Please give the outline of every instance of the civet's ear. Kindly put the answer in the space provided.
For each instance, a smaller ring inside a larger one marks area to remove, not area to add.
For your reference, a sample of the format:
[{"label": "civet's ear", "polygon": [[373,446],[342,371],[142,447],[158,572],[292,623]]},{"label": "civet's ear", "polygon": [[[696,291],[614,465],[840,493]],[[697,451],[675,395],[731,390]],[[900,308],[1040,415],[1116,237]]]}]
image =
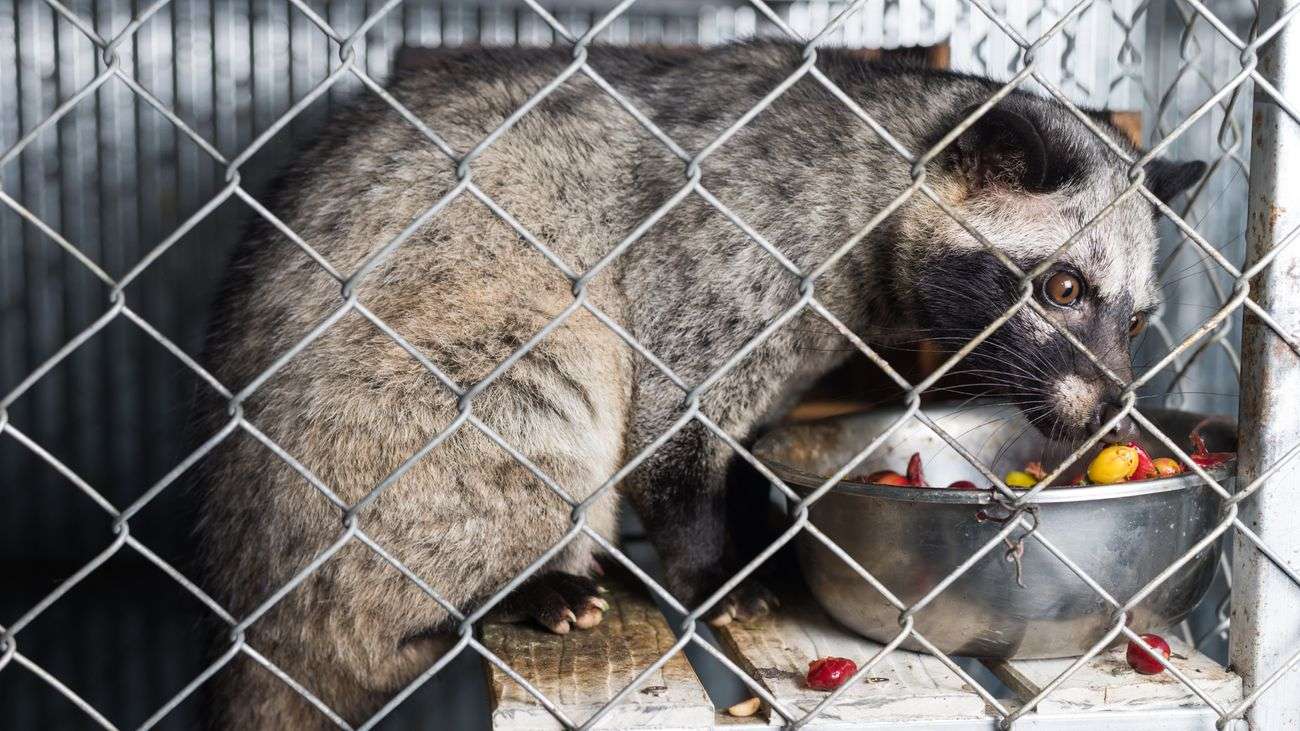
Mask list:
[{"label": "civet's ear", "polygon": [[1179,194],[1190,188],[1198,182],[1209,168],[1203,161],[1173,161],[1157,158],[1150,161],[1146,166],[1145,186],[1167,205]]},{"label": "civet's ear", "polygon": [[[975,188],[999,185],[1023,189],[1030,192],[1043,192],[1051,188],[1051,163],[1047,141],[1028,109],[1016,109],[1006,99],[986,112],[952,143],[956,154],[956,163]],[[965,109],[957,121],[964,120],[978,109],[978,104]]]}]

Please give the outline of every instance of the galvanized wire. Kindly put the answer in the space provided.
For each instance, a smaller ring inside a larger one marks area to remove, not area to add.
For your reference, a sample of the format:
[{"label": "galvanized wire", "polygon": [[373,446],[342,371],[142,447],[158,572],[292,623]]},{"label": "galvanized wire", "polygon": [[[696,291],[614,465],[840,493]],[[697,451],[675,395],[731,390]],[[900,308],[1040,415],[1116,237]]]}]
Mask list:
[{"label": "galvanized wire", "polygon": [[[114,536],[105,547],[0,633],[0,672],[23,668],[69,700],[100,727],[115,728],[98,710],[19,650],[22,631],[104,563],[125,550],[146,558],[229,627],[229,647],[138,726],[151,729],[239,654],[263,666],[340,728],[352,728],[342,717],[250,644],[246,631],[343,548],[355,542],[374,553],[458,621],[453,647],[358,728],[371,728],[468,648],[517,683],[566,728],[590,728],[689,643],[718,659],[793,729],[810,723],[907,640],[922,646],[983,698],[1003,729],[1030,713],[1117,637],[1138,638],[1129,625],[1129,612],[1204,549],[1229,534],[1248,541],[1299,585],[1300,573],[1237,517],[1238,503],[1265,488],[1300,450],[1300,445],[1235,493],[1217,482],[1137,408],[1137,390],[1173,367],[1171,388],[1210,346],[1219,345],[1238,362],[1228,338],[1229,317],[1248,309],[1300,356],[1300,342],[1250,299],[1250,280],[1296,240],[1295,233],[1246,270],[1226,258],[1187,220],[1202,185],[1180,213],[1170,209],[1145,187],[1145,165],[1216,108],[1225,112],[1215,166],[1247,168],[1232,111],[1247,88],[1265,94],[1295,119],[1295,107],[1257,73],[1257,51],[1297,16],[1300,6],[1244,41],[1199,1],[1188,0],[1187,33],[1202,20],[1240,51],[1240,67],[1224,85],[1196,72],[1197,51],[1190,39],[1184,46],[1185,71],[1208,87],[1208,97],[1170,129],[1163,126],[1171,94],[1160,100],[1158,137],[1148,151],[1134,158],[1112,141],[1042,69],[1043,51],[1054,38],[1066,38],[1064,59],[1077,53],[1070,26],[1093,8],[1093,0],[1074,2],[1037,38],[1027,38],[986,0],[970,0],[969,5],[1019,49],[1019,62],[996,92],[929,149],[911,151],[817,67],[819,51],[867,2],[844,2],[823,27],[801,34],[763,0],[750,0],[755,12],[804,47],[801,65],[697,153],[678,144],[589,64],[589,47],[636,2],[622,0],[579,33],[532,0],[523,3],[572,50],[572,62],[471,148],[458,151],[388,93],[361,65],[356,46],[403,0],[389,0],[345,34],[301,0],[287,1],[337,48],[337,66],[229,160],[130,73],[118,50],[171,0],[156,0],[111,38],[100,36],[89,22],[56,0],[45,1],[99,50],[105,68],[0,155],[0,168],[11,163],[40,136],[110,81],[120,81],[225,171],[225,186],[116,279],[29,208],[1,190],[0,202],[31,224],[110,290],[106,310],[0,399],[0,431],[55,470],[104,512]],[[1153,202],[1184,234],[1175,254],[1187,247],[1202,254],[1203,274],[1213,283],[1224,273],[1234,282],[1231,293],[1217,288],[1218,309],[1189,335],[1176,342],[1162,326],[1169,352],[1131,381],[1120,379],[1066,329],[1045,317],[1082,356],[1123,389],[1122,408],[1034,488],[1017,492],[924,413],[920,397],[1023,308],[1041,312],[1032,284],[1094,226],[1135,195]],[[404,117],[455,171],[458,183],[350,272],[339,271],[245,190],[241,172],[252,156],[345,78],[352,78]],[[584,272],[573,269],[472,180],[475,160],[554,91],[579,74],[589,78],[682,164],[682,184],[667,200]],[[573,298],[569,305],[474,384],[457,383],[360,300],[357,287],[419,228],[464,194],[479,200],[570,281]],[[338,306],[238,392],[230,390],[129,305],[126,289],[224,202],[241,200],[299,247],[340,287]],[[8,408],[91,338],[117,319],[130,324],[163,347],[226,403],[229,418],[216,432],[121,510],[51,452],[11,422]],[[807,78],[825,88],[911,167],[911,184],[823,261],[805,270],[792,262],[702,184],[702,163],[795,84]],[[364,317],[412,357],[457,400],[457,417],[352,504],[346,503],[332,488],[245,418],[242,405],[282,368],[352,312]],[[424,456],[461,429],[474,429],[499,446],[570,507],[570,527],[561,538],[467,615],[458,609],[363,530],[367,507]],[[633,456],[592,493],[581,501],[474,414],[477,396],[579,310],[590,313],[682,392],[681,412],[672,425]],[[237,430],[261,442],[338,510],[340,525],[330,544],[244,617],[235,616],[131,533],[131,519]],[[697,383],[688,382],[588,298],[588,284],[674,208],[690,197],[700,197],[799,282],[800,297]],[[959,216],[928,183],[926,166],[1007,95],[1032,82],[1067,108],[1129,166],[1130,185],[1038,265],[1023,271],[989,238]],[[1009,270],[1021,285],[1017,302],[917,383],[910,382],[817,300],[817,280],[900,207],[919,194],[937,204]],[[678,640],[587,719],[573,718],[473,636],[477,622],[579,536],[590,537],[633,573],[657,599],[685,615]],[[588,509],[692,421],[720,439],[791,500],[790,523],[782,534],[696,607],[687,607],[587,523]],[[906,412],[813,490],[800,497],[742,444],[699,409],[702,396],[789,321],[805,312],[825,321],[905,391]],[[981,471],[1013,514],[1001,529],[914,602],[906,603],[810,522],[809,509],[913,417],[919,419]],[[899,632],[864,663],[848,682],[807,711],[789,707],[703,638],[696,625],[730,592],[801,534],[825,546],[898,611]],[[1042,525],[1027,511],[1036,495],[1097,444],[1105,430],[1132,416],[1221,497],[1223,512],[1214,528],[1131,597],[1114,597],[1052,541],[1052,525]],[[1024,705],[1009,708],[916,629],[915,617],[976,564],[1016,533],[1026,534],[1093,590],[1112,610],[1111,624],[1103,637]],[[1238,704],[1226,708],[1172,663],[1152,655],[1226,724],[1244,711],[1300,659],[1300,649]],[[1130,36],[1148,5],[1144,2],[1130,16],[1114,16],[1126,34],[1119,61],[1130,68],[1137,62]],[[1067,72],[1061,83],[1082,84]]]}]

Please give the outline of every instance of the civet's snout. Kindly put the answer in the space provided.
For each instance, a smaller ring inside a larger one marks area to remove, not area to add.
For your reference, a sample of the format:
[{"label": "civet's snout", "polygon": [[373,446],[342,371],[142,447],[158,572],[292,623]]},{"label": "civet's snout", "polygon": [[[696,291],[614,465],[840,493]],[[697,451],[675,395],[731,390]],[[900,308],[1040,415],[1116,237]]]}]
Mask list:
[{"label": "civet's snout", "polygon": [[[1111,426],[1102,436],[1103,441],[1109,443],[1126,443],[1136,441],[1139,435],[1137,423],[1130,415],[1125,415]],[[1109,401],[1105,401],[1098,406],[1089,425],[1089,433],[1094,434],[1101,430],[1121,412],[1122,408],[1119,404]]]}]

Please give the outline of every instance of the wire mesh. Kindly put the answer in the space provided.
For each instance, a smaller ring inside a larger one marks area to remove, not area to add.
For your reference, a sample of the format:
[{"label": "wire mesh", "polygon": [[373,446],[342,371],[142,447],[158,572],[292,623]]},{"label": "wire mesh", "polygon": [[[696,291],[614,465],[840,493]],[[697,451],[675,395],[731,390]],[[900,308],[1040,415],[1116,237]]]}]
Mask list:
[{"label": "wire mesh", "polygon": [[[357,729],[373,727],[462,653],[475,653],[517,682],[566,727],[590,728],[688,643],[716,657],[792,728],[809,723],[907,639],[919,643],[981,696],[1003,728],[1036,710],[1040,702],[1120,634],[1135,640],[1128,613],[1201,550],[1228,535],[1251,542],[1296,584],[1300,575],[1238,516],[1238,506],[1285,470],[1296,449],[1233,492],[1218,483],[1141,413],[1138,391],[1163,379],[1165,393],[1184,393],[1187,373],[1198,360],[1216,353],[1241,369],[1230,335],[1246,310],[1300,356],[1298,341],[1250,298],[1250,280],[1283,253],[1293,235],[1247,266],[1237,264],[1197,230],[1209,183],[1195,190],[1182,210],[1172,210],[1144,185],[1146,163],[1176,144],[1199,119],[1220,115],[1211,176],[1248,173],[1240,111],[1246,93],[1267,97],[1296,122],[1295,108],[1258,71],[1258,52],[1291,22],[1300,5],[1243,37],[1197,0],[1176,7],[1184,22],[1181,69],[1169,85],[1200,84],[1205,98],[1186,110],[1172,92],[1160,97],[1150,150],[1135,159],[1112,141],[1076,103],[1097,89],[1063,63],[1053,74],[1041,67],[1079,52],[1073,25],[1103,6],[1088,0],[1052,9],[1046,3],[1030,24],[1012,24],[1007,14],[1024,10],[973,0],[959,10],[988,24],[990,38],[972,45],[986,50],[995,42],[1012,51],[1007,81],[985,103],[928,149],[908,149],[817,66],[819,49],[834,41],[853,41],[866,0],[781,14],[761,0],[753,0],[738,26],[765,24],[803,46],[803,63],[711,142],[694,152],[680,145],[589,63],[588,48],[626,17],[636,0],[626,0],[574,24],[527,0],[529,27],[571,47],[572,63],[474,145],[457,150],[384,89],[375,70],[385,54],[367,55],[365,41],[403,6],[394,0],[355,17],[358,5],[331,6],[328,19],[303,0],[269,11],[292,14],[295,29],[308,22],[334,54],[323,77],[304,76],[284,114],[248,120],[257,133],[246,145],[210,139],[159,95],[151,66],[122,52],[172,0],[144,5],[124,23],[97,23],[53,0],[47,6],[79,33],[69,44],[92,44],[101,62],[78,70],[53,111],[21,131],[0,157],[0,168],[16,164],[23,152],[111,84],[157,112],[174,139],[192,142],[195,160],[224,171],[224,184],[173,229],[127,261],[99,261],[35,209],[0,189],[0,201],[107,289],[107,305],[88,326],[57,347],[0,399],[0,432],[52,468],[104,514],[112,534],[94,557],[0,630],[0,673],[29,672],[72,702],[99,727],[116,728],[101,712],[22,651],[23,630],[103,565],[121,553],[133,553],[159,568],[230,628],[230,646],[138,726],[153,728],[238,655],[267,668],[341,729],[354,726],[247,642],[246,631],[345,547],[358,544],[392,567],[459,622],[456,644]],[[1042,311],[1033,283],[1095,225],[1130,198],[1146,198],[1170,221],[1178,236],[1170,262],[1186,250],[1213,291],[1213,309],[1182,339],[1157,318],[1166,351],[1138,376],[1126,383],[1062,326],[1055,326],[1077,351],[1123,390],[1123,408],[1033,489],[1013,490],[986,465],[978,465],[1012,515],[998,534],[918,600],[907,605],[809,521],[809,507],[877,450],[907,419],[919,418],[959,452],[963,445],[924,414],[920,397],[1022,309]],[[682,165],[681,186],[633,231],[587,269],[574,270],[473,181],[474,161],[552,93],[580,74],[594,82]],[[346,82],[376,95],[398,112],[455,170],[458,183],[351,271],[340,271],[256,200],[245,180],[244,167],[315,104],[334,95]],[[478,199],[571,282],[573,302],[475,383],[458,383],[364,304],[358,285],[422,226],[462,196]],[[800,268],[704,187],[701,165],[799,80],[820,84],[890,146],[911,169],[911,185],[826,259]],[[282,232],[340,286],[335,309],[242,389],[232,392],[144,315],[127,290],[223,204],[240,200]],[[456,417],[359,500],[349,504],[244,416],[242,405],[284,367],[349,314],[367,319],[423,367],[458,402]],[[223,400],[229,418],[218,431],[121,508],[11,418],[11,408],[64,361],[115,322],[130,322]],[[572,509],[570,530],[470,613],[451,604],[365,532],[366,509],[417,462],[460,430],[475,430],[509,454]],[[338,510],[339,526],[333,542],[248,614],[237,617],[132,533],[132,520],[223,441],[241,431],[270,448]],[[686,380],[592,300],[588,289],[593,280],[678,205],[692,196],[704,200],[799,281],[800,297],[703,379]],[[682,392],[677,420],[580,501],[473,412],[478,396],[577,312],[589,313]],[[1031,85],[1063,104],[1130,168],[1130,185],[1045,260],[1026,272],[951,207],[929,184],[926,166],[1010,92]],[[1014,306],[913,384],[817,299],[817,281],[909,199],[923,196],[946,211],[1019,279],[1022,294]],[[474,636],[476,623],[569,544],[582,537],[595,541],[666,604],[685,615],[677,642],[589,718],[570,718]],[[593,504],[690,423],[702,426],[786,494],[794,508],[785,531],[699,605],[688,608],[587,522]],[[700,408],[702,397],[772,335],[806,312],[828,323],[905,392],[906,413],[812,492],[801,497]],[[731,591],[801,533],[822,543],[898,609],[899,632],[843,686],[810,710],[789,707],[702,637],[696,625]],[[1133,596],[1115,597],[1055,547],[1051,525],[1040,525],[1030,509],[1034,496],[1066,471],[1113,426],[1130,415],[1221,496],[1224,511],[1214,530]],[[918,632],[913,619],[975,563],[1017,535],[1057,557],[1114,609],[1109,632],[1030,702],[1012,707],[994,695]],[[1170,662],[1152,655],[1220,717],[1221,725],[1238,718],[1297,661],[1300,652],[1257,683],[1256,691],[1233,707],[1223,706]],[[1139,80],[1140,51],[1132,36],[1147,5],[1109,7],[1122,32],[1120,82]],[[1205,25],[1239,51],[1239,60],[1225,78],[1200,69],[1196,32]],[[297,74],[298,60],[257,66],[253,80]],[[136,193],[143,199],[156,196],[169,182],[156,179]],[[924,6],[937,18],[945,4]]]}]

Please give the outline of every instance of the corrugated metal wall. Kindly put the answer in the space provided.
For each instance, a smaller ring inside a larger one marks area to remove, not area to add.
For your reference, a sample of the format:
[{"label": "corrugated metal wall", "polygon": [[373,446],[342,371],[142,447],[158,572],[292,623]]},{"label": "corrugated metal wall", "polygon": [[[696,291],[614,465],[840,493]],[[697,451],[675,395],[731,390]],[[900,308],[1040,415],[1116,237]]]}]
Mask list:
[{"label": "corrugated metal wall", "polygon": [[[123,273],[216,193],[224,173],[206,154],[116,79],[83,102],[2,171],[4,190],[112,274]],[[232,156],[337,66],[337,50],[306,17],[282,0],[177,0],[152,17],[120,51],[136,79],[224,154]],[[12,419],[115,502],[137,495],[178,461],[185,405],[193,384],[176,359],[121,320],[97,336],[12,407]],[[0,318],[0,389],[8,389],[107,308],[107,292],[82,267],[8,207],[0,207]],[[6,148],[95,76],[103,64],[89,40],[41,0],[0,0],[0,147]],[[248,209],[229,201],[154,265],[126,293],[134,308],[187,352],[197,353],[213,285]],[[949,0],[874,0],[835,40],[868,47],[928,44],[951,37],[954,67],[1007,76],[1018,61],[1017,49],[980,14]],[[551,31],[532,11],[516,6],[410,0],[376,23],[359,49],[372,76],[385,78],[394,48],[400,45],[552,43]],[[63,480],[12,443],[0,443],[0,475],[21,480],[20,507],[0,517],[0,550],[4,555],[65,556],[83,542],[70,539],[92,514],[89,503],[66,499]],[[1043,69],[1084,104],[1130,109],[1139,103],[1135,84],[1115,83],[1119,41],[1109,5],[1097,4],[1072,32],[1048,45]],[[608,42],[714,43],[752,34],[761,28],[753,8],[709,7],[688,12],[689,3],[640,4],[610,27]],[[245,178],[252,190],[336,104],[360,87],[347,76],[253,159]],[[125,26],[140,5],[82,0],[69,5],[106,37]],[[1045,31],[1066,6],[1011,3],[1004,6],[1010,23],[1032,36]],[[319,11],[336,29],[351,30],[381,3],[322,3]],[[786,9],[795,28],[821,27],[839,7],[825,2],[793,4]],[[561,20],[576,27],[588,26],[601,4],[557,13]]]},{"label": "corrugated metal wall", "polygon": [[[225,172],[154,109],[115,79],[87,98],[0,172],[0,189],[114,276],[124,273],[215,194]],[[176,0],[151,18],[119,51],[133,76],[222,153],[232,157],[337,66],[337,50],[307,18],[283,0]],[[194,380],[172,355],[121,317],[44,378],[9,410],[11,420],[116,504],[125,505],[176,464],[187,449],[181,437]],[[201,650],[192,640],[199,606],[152,569],[118,558],[100,571],[113,579],[93,578],[24,634],[25,648],[117,721],[136,724],[196,672]],[[1041,69],[1082,104],[1144,112],[1148,130],[1169,130],[1236,68],[1226,45],[1203,23],[1188,32],[1176,5],[1117,0],[1096,3],[1069,31],[1045,47]],[[0,439],[0,623],[9,621],[111,541],[105,516],[67,481],[12,439]],[[0,394],[6,392],[109,307],[107,288],[9,206],[0,205]],[[41,0],[0,0],[0,152],[7,149],[104,68],[93,44]],[[193,230],[126,290],[131,307],[188,353],[198,354],[213,290],[248,209],[229,201]],[[920,45],[949,40],[954,68],[1006,78],[1020,62],[1018,49],[980,13],[955,0],[873,0],[834,40],[864,48]],[[398,45],[547,44],[554,40],[546,24],[516,4],[409,0],[376,24],[358,49],[371,75],[382,80]],[[767,31],[752,7],[703,6],[684,0],[643,0],[606,31],[611,43],[711,44]],[[1239,162],[1229,161],[1212,181],[1190,218],[1234,260],[1241,257],[1244,178]],[[22,704],[0,703],[0,728],[51,728],[80,723],[53,691],[10,671],[0,675],[0,695],[25,698]],[[183,568],[189,522],[183,484],[177,484],[131,523],[137,537]],[[253,192],[359,83],[347,78],[290,125],[243,170]],[[1236,392],[1227,354],[1216,351],[1185,385],[1189,407],[1232,411]],[[1207,316],[1216,294],[1196,275],[1173,287],[1168,319],[1175,339]],[[1040,35],[1074,3],[1000,1],[991,4],[1028,37]],[[67,5],[105,37],[120,31],[147,2],[75,0]],[[1217,111],[1172,148],[1178,156],[1211,158],[1220,151]],[[329,23],[346,33],[381,6],[381,2],[312,2]],[[775,3],[798,30],[821,27],[842,3]],[[570,1],[554,13],[579,30],[613,2]],[[173,725],[187,728],[194,712],[191,702],[177,712]],[[1191,53],[1207,78],[1179,73]],[[1170,278],[1199,259],[1187,251]],[[1247,112],[1241,103],[1234,113],[1242,126]]]},{"label": "corrugated metal wall", "polygon": [[[216,193],[224,171],[157,112],[115,79],[87,99],[2,171],[4,190],[112,274],[122,274]],[[325,36],[302,15],[280,0],[194,2],[179,0],[154,16],[120,51],[136,79],[223,153],[232,156],[330,72],[338,61]],[[179,460],[182,446],[178,441],[192,384],[179,362],[123,320],[94,338],[11,408],[12,420],[116,503],[137,495]],[[11,209],[0,208],[1,271],[0,388],[6,391],[108,307],[106,288]],[[7,148],[103,68],[96,51],[78,30],[39,0],[2,1],[0,13],[0,147]],[[231,201],[200,225],[129,288],[126,296],[145,318],[189,353],[198,353],[211,292],[248,209]],[[0,446],[0,475],[22,483],[0,515],[0,554],[58,559],[100,541],[69,540],[95,517],[89,502],[72,499],[63,480],[7,439]],[[512,9],[485,9],[462,3],[413,2],[393,12],[372,30],[362,51],[369,72],[383,79],[393,48],[404,41],[430,45],[514,41],[514,33],[536,42],[550,39],[540,20]],[[349,76],[254,159],[245,176],[252,190],[336,104],[357,90]],[[638,37],[694,42],[699,24],[694,16],[644,16],[628,20]],[[72,3],[71,7],[107,36],[125,26],[138,8],[127,2]],[[338,28],[354,28],[376,5],[332,3],[321,11]],[[565,13],[567,22],[590,17]]]}]

